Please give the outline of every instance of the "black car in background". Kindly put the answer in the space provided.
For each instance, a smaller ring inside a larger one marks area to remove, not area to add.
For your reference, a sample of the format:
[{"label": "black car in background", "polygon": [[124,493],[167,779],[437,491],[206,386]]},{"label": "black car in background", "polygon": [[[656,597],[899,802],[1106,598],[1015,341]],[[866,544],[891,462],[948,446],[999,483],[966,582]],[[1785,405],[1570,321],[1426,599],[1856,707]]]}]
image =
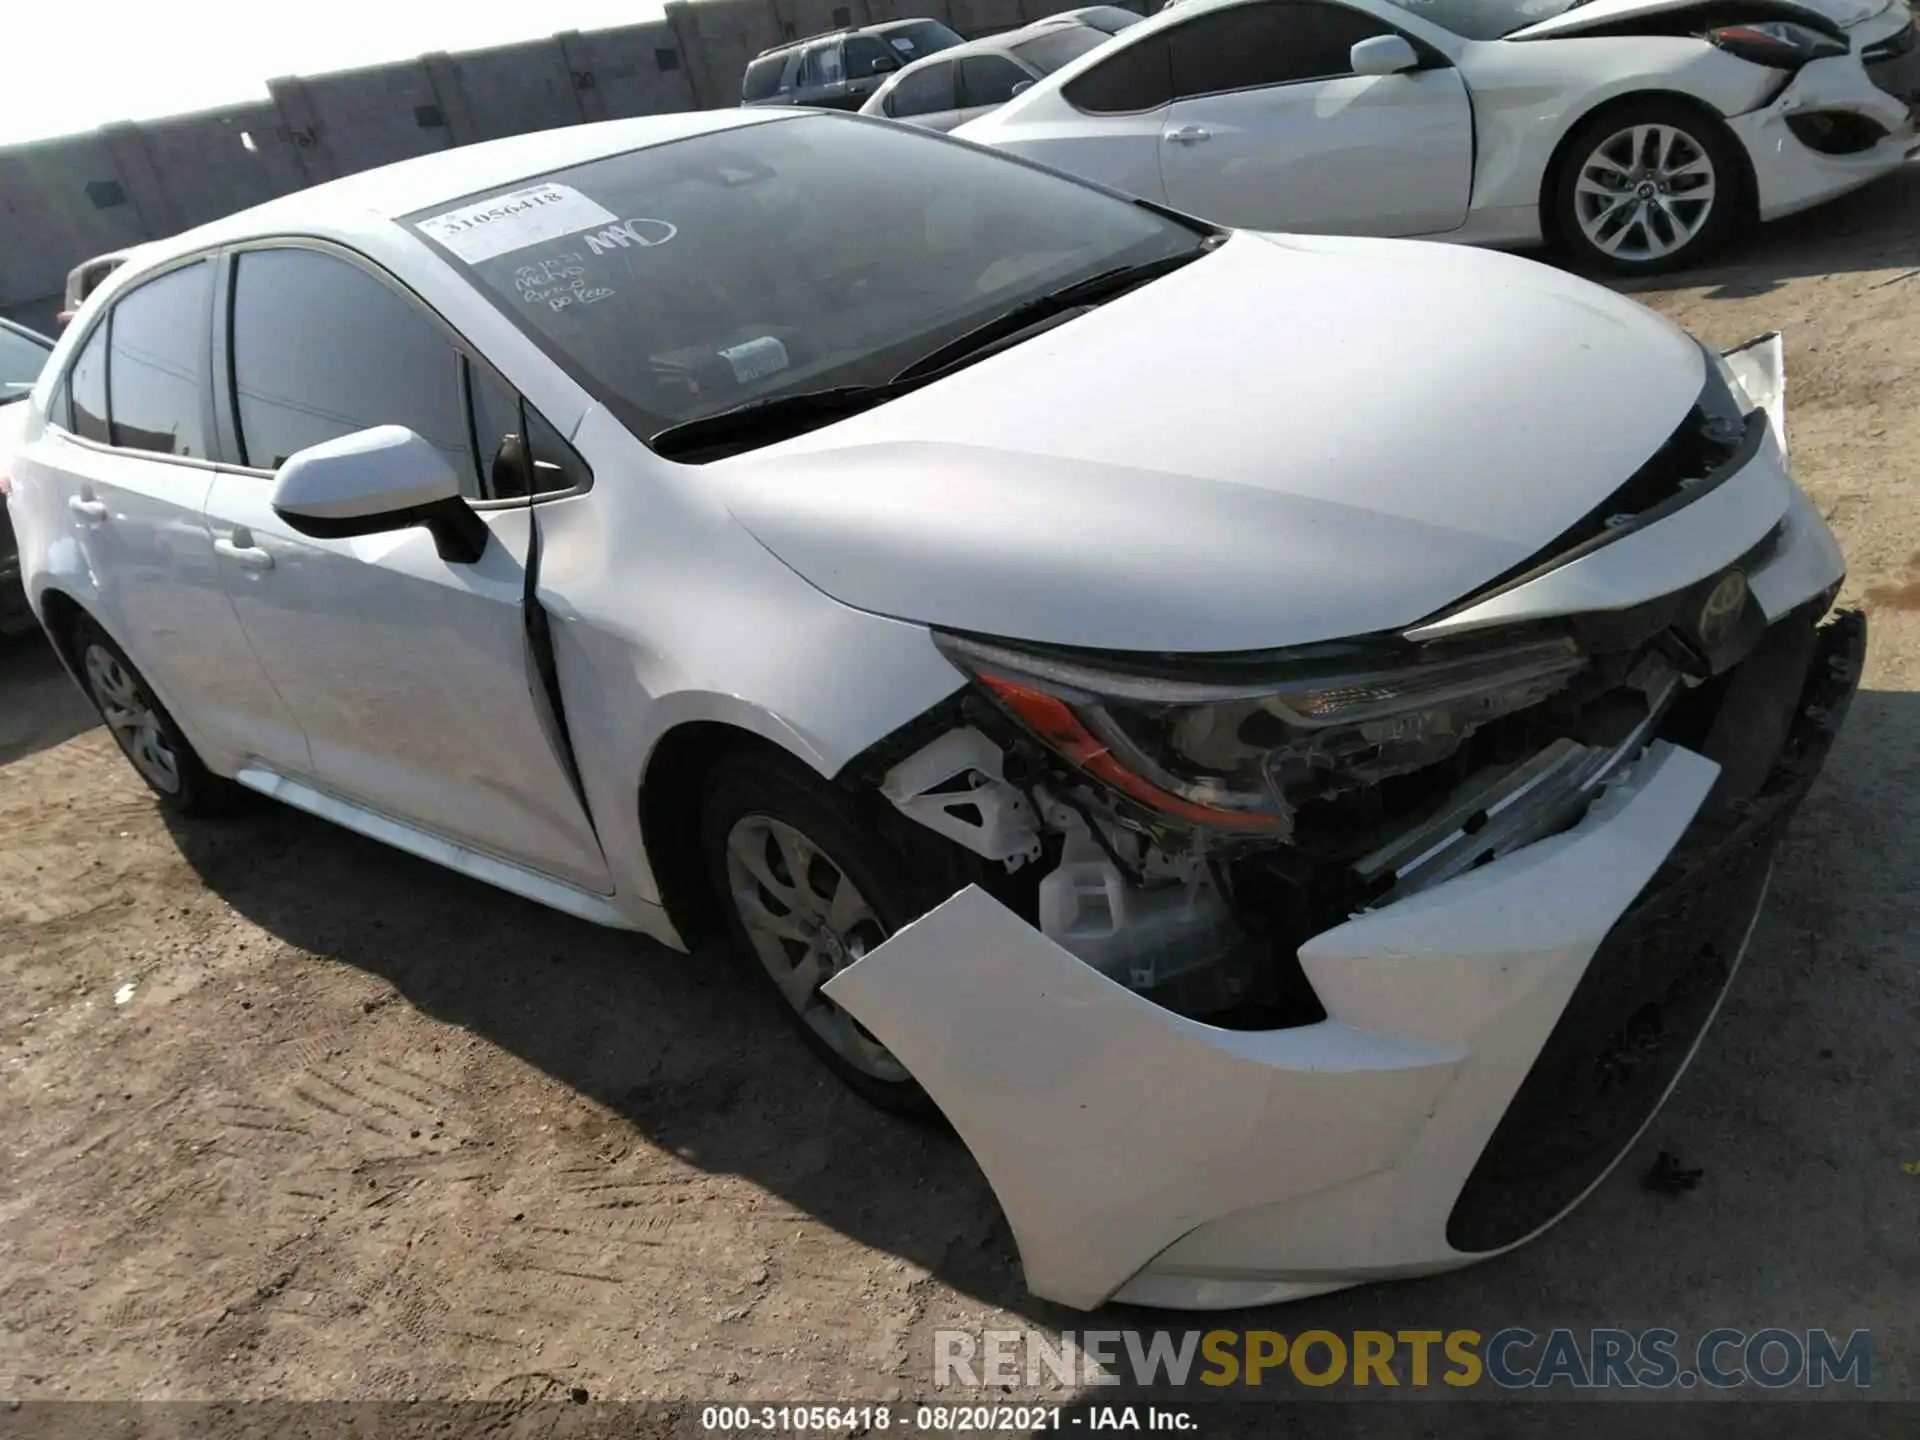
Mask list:
[{"label": "black car in background", "polygon": [[[10,436],[22,411],[20,405],[34,385],[54,344],[52,339],[0,317],[0,492],[4,491]],[[0,503],[0,636],[31,628],[34,622],[21,586],[15,538],[5,506]]]},{"label": "black car in background", "polygon": [[905,19],[807,37],[769,48],[749,63],[742,81],[742,106],[785,105],[858,110],[888,74],[927,55],[963,43],[963,37],[943,23],[928,19]]}]

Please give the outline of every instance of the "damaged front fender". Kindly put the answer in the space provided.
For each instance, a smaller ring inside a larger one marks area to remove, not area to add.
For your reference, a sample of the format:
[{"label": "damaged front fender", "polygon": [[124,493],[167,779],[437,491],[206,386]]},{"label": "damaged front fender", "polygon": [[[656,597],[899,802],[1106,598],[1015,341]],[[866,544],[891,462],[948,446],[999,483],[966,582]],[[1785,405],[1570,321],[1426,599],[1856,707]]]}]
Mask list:
[{"label": "damaged front fender", "polygon": [[[1669,853],[1707,795],[1719,767],[1695,755],[1659,744],[1609,789],[1573,829],[1321,936],[1302,953],[1328,998],[1329,1020],[1282,1031],[1232,1031],[1180,1017],[1106,978],[975,887],[963,891],[830,980],[824,993],[879,1038],[931,1095],[972,1150],[1008,1217],[1034,1294],[1084,1309],[1118,1298],[1181,1306],[1250,1302],[1466,1262],[1446,1240],[1446,1214],[1599,942]],[[1169,1269],[1155,1260],[1181,1241],[1197,1254]]]}]

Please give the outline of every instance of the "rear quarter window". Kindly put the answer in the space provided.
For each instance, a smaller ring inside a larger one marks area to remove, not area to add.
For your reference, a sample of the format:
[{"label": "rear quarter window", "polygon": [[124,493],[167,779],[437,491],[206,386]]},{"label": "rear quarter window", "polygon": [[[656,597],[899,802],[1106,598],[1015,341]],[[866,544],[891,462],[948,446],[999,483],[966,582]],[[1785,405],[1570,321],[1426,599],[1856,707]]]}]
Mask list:
[{"label": "rear quarter window", "polygon": [[778,93],[780,80],[788,58],[783,54],[759,58],[750,63],[744,75],[742,85],[742,102],[753,102],[771,98]]},{"label": "rear quarter window", "polygon": [[1172,89],[1170,52],[1163,32],[1129,45],[1064,86],[1062,92],[1068,103],[1085,113],[1098,114],[1143,113],[1170,104]]}]

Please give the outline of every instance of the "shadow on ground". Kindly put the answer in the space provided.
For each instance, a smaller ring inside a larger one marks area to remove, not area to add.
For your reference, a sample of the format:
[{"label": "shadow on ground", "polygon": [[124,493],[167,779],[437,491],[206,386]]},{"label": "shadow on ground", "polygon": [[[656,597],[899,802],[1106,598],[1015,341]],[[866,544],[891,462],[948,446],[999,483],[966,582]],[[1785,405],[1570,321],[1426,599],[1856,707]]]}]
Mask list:
[{"label": "shadow on ground", "polygon": [[99,724],[99,717],[66,672],[51,648],[37,632],[10,638],[0,637],[0,767],[57,745]]},{"label": "shadow on ground", "polygon": [[1791,278],[1889,270],[1917,271],[1909,276],[1878,282],[1885,285],[1920,286],[1920,163],[1910,163],[1894,174],[1826,205],[1764,225],[1733,243],[1706,265],[1668,275],[1614,283],[1623,293],[1638,294],[1708,286],[1708,298],[1747,298],[1767,294]]},{"label": "shadow on ground", "polygon": [[[1790,831],[1746,969],[1688,1078],[1626,1162],[1573,1218],[1519,1252],[1449,1276],[1361,1289],[1216,1323],[1281,1328],[1472,1328],[1488,1334],[1508,1324],[1667,1325],[1697,1334],[1720,1324],[1903,1325],[1917,1253],[1910,1227],[1888,1228],[1883,1217],[1910,1210],[1913,1180],[1900,1171],[1920,1093],[1909,1049],[1917,1010],[1912,939],[1920,927],[1909,857],[1920,852],[1920,812],[1906,800],[1920,779],[1920,699],[1905,693],[1862,692],[1825,776]],[[1090,1320],[1025,1295],[1009,1234],[980,1172],[955,1136],[880,1115],[830,1081],[753,986],[720,954],[685,956],[540,909],[296,813],[269,807],[223,825],[176,824],[177,844],[208,885],[249,918],[292,945],[381,977],[420,1010],[481,1037],[612,1110],[643,1139],[708,1170],[736,1173],[865,1245],[908,1259],[958,1290],[1052,1328],[1085,1328]],[[1657,1147],[1705,1169],[1701,1187],[1675,1199],[1639,1184]],[[1114,1308],[1099,1324],[1185,1327],[1187,1320]],[[1791,1318],[1767,1307],[1776,1293],[1796,1297]]]}]

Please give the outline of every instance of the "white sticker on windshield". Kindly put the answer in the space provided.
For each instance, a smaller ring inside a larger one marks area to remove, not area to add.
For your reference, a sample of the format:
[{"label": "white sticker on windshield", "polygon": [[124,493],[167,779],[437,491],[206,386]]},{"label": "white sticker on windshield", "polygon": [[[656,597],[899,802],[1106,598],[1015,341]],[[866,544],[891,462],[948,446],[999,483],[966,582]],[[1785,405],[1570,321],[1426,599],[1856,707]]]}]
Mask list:
[{"label": "white sticker on windshield", "polygon": [[731,365],[737,383],[744,384],[787,368],[790,362],[788,353],[780,340],[772,336],[763,336],[717,352]]},{"label": "white sticker on windshield", "polygon": [[415,223],[417,229],[471,265],[523,248],[597,226],[617,223],[618,217],[569,185],[548,183],[525,188]]}]

